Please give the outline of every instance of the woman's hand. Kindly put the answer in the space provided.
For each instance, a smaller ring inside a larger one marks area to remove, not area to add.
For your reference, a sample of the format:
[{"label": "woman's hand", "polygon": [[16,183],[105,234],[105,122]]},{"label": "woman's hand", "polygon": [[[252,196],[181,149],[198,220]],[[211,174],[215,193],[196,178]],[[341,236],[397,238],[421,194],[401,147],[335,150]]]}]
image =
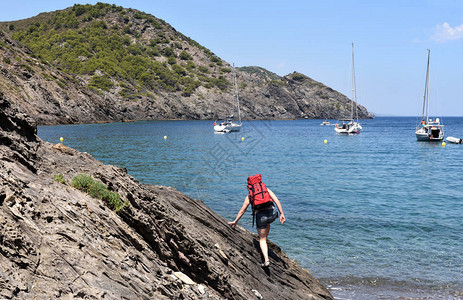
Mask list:
[{"label": "woman's hand", "polygon": [[285,221],[285,218],[284,214],[281,214],[280,217],[280,221],[282,225]]},{"label": "woman's hand", "polygon": [[232,222],[228,222],[228,223],[234,230],[236,228],[237,222],[238,221],[234,221]]}]

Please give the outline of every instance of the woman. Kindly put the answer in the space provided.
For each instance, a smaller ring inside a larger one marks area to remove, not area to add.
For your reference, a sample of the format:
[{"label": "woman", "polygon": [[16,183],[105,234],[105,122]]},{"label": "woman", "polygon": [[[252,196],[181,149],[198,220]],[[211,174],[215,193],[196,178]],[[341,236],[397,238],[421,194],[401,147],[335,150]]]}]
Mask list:
[{"label": "woman", "polygon": [[[273,204],[263,209],[258,209],[255,211],[257,230],[258,233],[260,246],[264,259],[263,267],[268,267],[270,264],[268,255],[267,238],[269,234],[270,228],[270,223],[272,223],[279,214],[274,215],[274,208]],[[243,205],[234,221],[228,223],[232,228],[236,228],[236,226],[239,220],[243,215],[251,202],[250,195],[247,195],[244,201]],[[280,221],[282,225],[285,221],[285,218],[282,207],[280,202],[274,193],[270,189],[266,189],[273,202],[277,207],[280,214]]]}]

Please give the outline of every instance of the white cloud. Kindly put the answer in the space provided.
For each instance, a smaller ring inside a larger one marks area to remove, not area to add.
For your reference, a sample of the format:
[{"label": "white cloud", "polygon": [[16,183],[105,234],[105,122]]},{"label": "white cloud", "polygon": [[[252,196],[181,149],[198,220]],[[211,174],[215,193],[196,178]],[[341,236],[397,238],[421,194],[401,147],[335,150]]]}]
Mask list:
[{"label": "white cloud", "polygon": [[455,40],[463,38],[463,24],[460,25],[455,27],[451,27],[447,22],[445,22],[441,25],[437,25],[435,28],[432,38],[433,39],[438,42],[445,42],[451,40]]}]

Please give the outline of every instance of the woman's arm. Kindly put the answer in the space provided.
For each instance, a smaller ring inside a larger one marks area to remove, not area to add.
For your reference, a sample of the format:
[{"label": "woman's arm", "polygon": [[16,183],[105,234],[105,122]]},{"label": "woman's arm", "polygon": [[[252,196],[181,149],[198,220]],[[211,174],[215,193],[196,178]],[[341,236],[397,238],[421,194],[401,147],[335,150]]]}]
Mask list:
[{"label": "woman's arm", "polygon": [[237,224],[237,223],[241,217],[242,217],[250,203],[249,198],[249,196],[246,196],[242,207],[238,213],[238,214],[233,222],[228,222],[229,225],[233,228],[235,228]]},{"label": "woman's arm", "polygon": [[268,191],[270,196],[277,206],[278,209],[280,213],[280,221],[282,225],[285,221],[285,217],[283,211],[282,206],[280,202],[276,196],[271,190],[267,188]]}]

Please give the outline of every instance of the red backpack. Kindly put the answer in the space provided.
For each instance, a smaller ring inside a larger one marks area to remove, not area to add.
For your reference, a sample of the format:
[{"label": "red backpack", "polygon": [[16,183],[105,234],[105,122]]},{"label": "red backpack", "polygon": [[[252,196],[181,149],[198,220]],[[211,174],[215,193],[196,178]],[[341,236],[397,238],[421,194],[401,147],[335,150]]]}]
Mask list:
[{"label": "red backpack", "polygon": [[255,175],[247,178],[248,183],[247,187],[249,192],[249,199],[252,206],[253,222],[253,226],[254,224],[255,209],[262,209],[271,206],[273,202],[272,198],[271,198],[265,185],[262,181],[262,177],[260,173]]}]

